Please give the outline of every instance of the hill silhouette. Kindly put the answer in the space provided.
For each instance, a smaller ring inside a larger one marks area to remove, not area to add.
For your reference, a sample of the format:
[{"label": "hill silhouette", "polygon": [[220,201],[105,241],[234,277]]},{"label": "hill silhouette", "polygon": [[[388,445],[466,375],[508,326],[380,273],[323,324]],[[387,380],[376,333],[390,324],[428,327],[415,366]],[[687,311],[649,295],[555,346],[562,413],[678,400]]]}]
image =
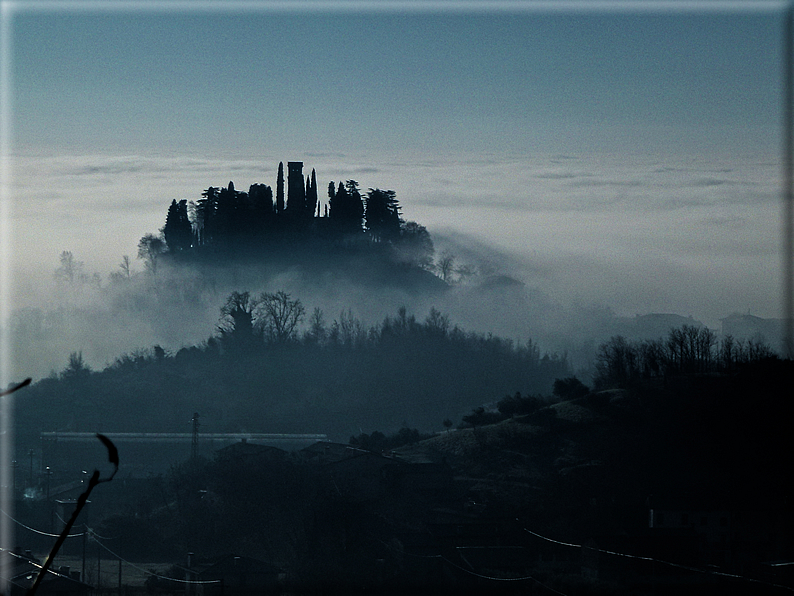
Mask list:
[{"label": "hill silhouette", "polygon": [[[307,331],[270,332],[278,322],[262,309],[261,298],[283,297],[282,305],[303,309],[300,301],[283,292],[259,297],[259,304],[231,300],[235,297],[250,299],[245,292],[232,294],[219,324],[219,334],[200,344],[169,353],[157,347],[151,350],[124,355],[103,370],[92,372],[75,353],[63,372],[34,384],[28,394],[28,405],[17,417],[19,443],[36,442],[40,431],[103,429],[107,432],[138,431],[161,432],[184,431],[184,418],[199,410],[208,432],[321,432],[342,440],[363,430],[390,430],[406,424],[424,431],[439,429],[445,417],[462,415],[482,401],[517,391],[548,394],[555,379],[570,374],[565,357],[541,353],[533,343],[519,344],[501,338],[465,332],[433,308],[423,322],[403,310],[368,328],[348,310],[328,324],[319,308],[311,314]],[[247,317],[247,328],[239,323]]]}]

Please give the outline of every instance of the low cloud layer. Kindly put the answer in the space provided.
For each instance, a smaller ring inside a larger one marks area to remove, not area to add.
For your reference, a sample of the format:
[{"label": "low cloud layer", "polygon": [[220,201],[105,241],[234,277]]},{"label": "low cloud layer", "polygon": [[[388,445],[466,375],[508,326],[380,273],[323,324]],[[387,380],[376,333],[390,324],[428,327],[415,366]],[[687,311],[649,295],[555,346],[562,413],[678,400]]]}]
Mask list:
[{"label": "low cloud layer", "polygon": [[[56,308],[61,299],[51,281],[61,251],[70,250],[90,274],[97,271],[105,282],[125,254],[133,257],[133,268],[143,269],[135,257],[139,237],[162,227],[171,199],[197,200],[207,186],[226,186],[231,179],[240,190],[256,182],[275,186],[278,162],[303,158],[306,175],[315,167],[322,201],[328,182],[356,178],[364,190],[373,187],[395,189],[406,219],[418,221],[431,230],[438,252],[450,250],[461,263],[485,264],[522,282],[534,301],[548,303],[534,313],[528,306],[505,322],[489,316],[487,329],[466,299],[446,304],[455,321],[499,333],[517,329],[522,336],[544,326],[531,317],[549,316],[550,308],[611,308],[618,316],[660,311],[691,315],[713,326],[733,310],[769,317],[780,316],[779,166],[771,160],[710,160],[683,157],[541,156],[524,157],[482,156],[452,160],[401,155],[375,159],[335,153],[308,156],[208,157],[197,155],[145,155],[21,156],[14,160],[14,203],[12,213],[13,308]],[[318,300],[301,295],[308,306],[323,306],[333,319],[336,310],[356,302],[356,296],[329,293]],[[212,304],[195,328],[183,327],[185,343],[210,335],[219,304]],[[406,300],[393,295],[381,311],[359,313],[370,324]],[[298,281],[274,280],[289,289],[301,290]],[[159,338],[140,332],[143,346]],[[431,304],[416,304],[418,315]],[[176,344],[179,331],[169,338]]]}]

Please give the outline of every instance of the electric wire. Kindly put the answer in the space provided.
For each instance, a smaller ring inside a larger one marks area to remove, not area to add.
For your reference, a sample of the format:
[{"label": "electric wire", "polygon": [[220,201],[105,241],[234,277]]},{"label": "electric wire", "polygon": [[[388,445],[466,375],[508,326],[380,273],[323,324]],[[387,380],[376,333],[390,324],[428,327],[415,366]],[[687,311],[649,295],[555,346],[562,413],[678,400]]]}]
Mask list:
[{"label": "electric wire", "polygon": [[[145,574],[156,578],[184,584],[214,584],[221,583],[221,580],[183,580],[161,575],[145,569],[121,557],[105,545],[94,536],[94,539],[96,543],[120,561]],[[90,533],[93,536],[93,532]]]},{"label": "electric wire", "polygon": [[[0,552],[4,552],[16,558],[26,562],[40,570],[43,569],[43,565],[32,560],[25,556],[4,548],[0,548]],[[63,578],[76,583],[81,583],[80,581],[73,578],[71,576],[60,573],[50,568],[46,572],[58,577]],[[11,580],[6,580],[16,585],[22,587],[21,585],[16,583]]]},{"label": "electric wire", "polygon": [[[568,596],[544,584],[532,576],[526,576],[514,578],[508,578],[489,576],[467,569],[451,561],[445,556],[440,554],[426,555],[403,551],[397,551],[401,554],[419,558],[440,559],[446,562],[450,565],[468,574],[484,579],[494,581],[532,581],[544,588],[561,596]],[[376,537],[374,538],[392,551],[396,551],[395,547]]]},{"label": "electric wire", "polygon": [[[0,508],[0,512],[13,522],[17,524],[21,527],[37,534],[56,538],[60,536],[60,534],[57,534],[41,531],[26,525],[18,520],[17,520],[11,516],[6,512]],[[80,533],[67,535],[67,538],[73,537],[77,537],[82,536],[85,532]]]},{"label": "electric wire", "polygon": [[532,576],[527,576],[515,578],[500,578],[483,575],[467,569],[454,563],[444,556],[439,554],[440,555],[435,555],[454,567],[479,578],[496,581],[526,581],[530,580],[535,582],[544,588],[562,596],[567,596],[565,594],[547,586]]},{"label": "electric wire", "polygon": [[[83,524],[87,531],[79,534],[75,534],[72,536],[80,536],[84,534],[82,533],[87,533],[91,536],[95,536],[100,538],[104,540],[112,540],[116,538],[110,537],[106,537],[100,536],[91,528]],[[61,523],[67,523],[56,511],[55,515]]]},{"label": "electric wire", "polygon": [[575,548],[587,549],[606,554],[628,558],[649,561],[699,573],[720,576],[735,579],[740,579],[750,582],[783,589],[794,592],[794,588],[745,576],[712,570],[708,570],[676,563],[660,559],[629,554],[612,551],[590,546],[563,542],[547,537],[532,531],[524,527],[523,530],[532,535],[549,542]]}]

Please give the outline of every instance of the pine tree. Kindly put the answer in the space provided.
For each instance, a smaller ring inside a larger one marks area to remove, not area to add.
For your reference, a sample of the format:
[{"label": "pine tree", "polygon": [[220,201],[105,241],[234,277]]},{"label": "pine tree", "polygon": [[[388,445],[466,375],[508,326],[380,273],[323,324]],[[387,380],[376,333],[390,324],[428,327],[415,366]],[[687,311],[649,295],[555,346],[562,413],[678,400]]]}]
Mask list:
[{"label": "pine tree", "polygon": [[347,190],[350,196],[349,201],[349,209],[348,214],[349,228],[350,232],[361,232],[364,215],[364,203],[358,187],[358,183],[354,180],[348,180],[346,183]]},{"label": "pine tree", "polygon": [[365,216],[366,220],[366,226],[372,240],[376,242],[395,241],[400,235],[400,227],[401,221],[399,213],[399,205],[396,199],[396,194],[393,190],[370,189],[367,195]]},{"label": "pine tree", "polygon": [[198,229],[199,243],[203,245],[209,244],[214,238],[216,225],[215,217],[216,213],[218,196],[218,189],[214,187],[210,187],[201,193],[203,198],[197,202],[196,219],[196,225]]}]

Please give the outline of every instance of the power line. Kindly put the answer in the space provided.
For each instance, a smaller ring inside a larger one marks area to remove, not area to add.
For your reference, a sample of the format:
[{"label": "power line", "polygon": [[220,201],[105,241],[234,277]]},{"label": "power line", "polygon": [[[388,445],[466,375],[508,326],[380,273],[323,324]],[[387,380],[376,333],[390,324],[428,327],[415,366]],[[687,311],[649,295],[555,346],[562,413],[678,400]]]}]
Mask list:
[{"label": "power line", "polygon": [[[425,558],[440,559],[446,562],[450,565],[468,574],[484,579],[494,581],[533,581],[542,587],[561,596],[568,596],[544,584],[532,576],[526,576],[514,578],[509,578],[489,576],[467,569],[451,561],[443,555],[439,554],[429,555],[399,551],[402,554],[420,558]],[[396,550],[393,546],[376,537],[374,538],[392,551]],[[456,547],[457,551],[460,547]]]},{"label": "power line", "polygon": [[[16,553],[11,550],[3,548],[0,548],[0,552],[6,553],[16,558],[26,562],[40,570],[43,569],[43,565],[23,555]],[[76,583],[81,583],[80,581],[75,579],[68,575],[57,572],[52,569],[47,569],[47,573],[51,574],[58,577],[63,578]],[[11,580],[7,580],[15,585],[19,585]]]},{"label": "power line", "polygon": [[208,580],[204,581],[196,580],[183,580],[166,576],[160,575],[151,571],[138,566],[121,557],[105,545],[91,532],[91,534],[99,545],[109,553],[122,562],[150,576],[179,583],[188,584],[214,584],[221,583],[221,580]]},{"label": "power line", "polygon": [[[60,536],[60,534],[55,534],[42,531],[36,529],[26,525],[10,516],[8,513],[1,509],[0,508],[0,512],[7,517],[13,522],[26,529],[32,532],[42,535],[56,538]],[[77,537],[82,536],[85,532],[80,533],[67,535],[67,538],[72,537]]]},{"label": "power line", "polygon": [[[83,533],[71,535],[72,536],[82,536],[85,532],[92,536],[96,536],[105,540],[112,540],[116,537],[107,537],[99,536],[93,529],[89,528],[84,524],[83,524],[86,529],[87,530]],[[55,515],[61,523],[67,523],[56,511]]]},{"label": "power line", "polygon": [[575,548],[587,549],[611,555],[659,563],[674,567],[705,574],[714,575],[735,579],[740,579],[751,582],[783,589],[794,592],[794,588],[783,585],[756,579],[745,576],[723,572],[703,569],[654,558],[635,555],[606,550],[591,546],[562,542],[542,535],[525,528],[521,529],[532,535],[549,542]]}]

